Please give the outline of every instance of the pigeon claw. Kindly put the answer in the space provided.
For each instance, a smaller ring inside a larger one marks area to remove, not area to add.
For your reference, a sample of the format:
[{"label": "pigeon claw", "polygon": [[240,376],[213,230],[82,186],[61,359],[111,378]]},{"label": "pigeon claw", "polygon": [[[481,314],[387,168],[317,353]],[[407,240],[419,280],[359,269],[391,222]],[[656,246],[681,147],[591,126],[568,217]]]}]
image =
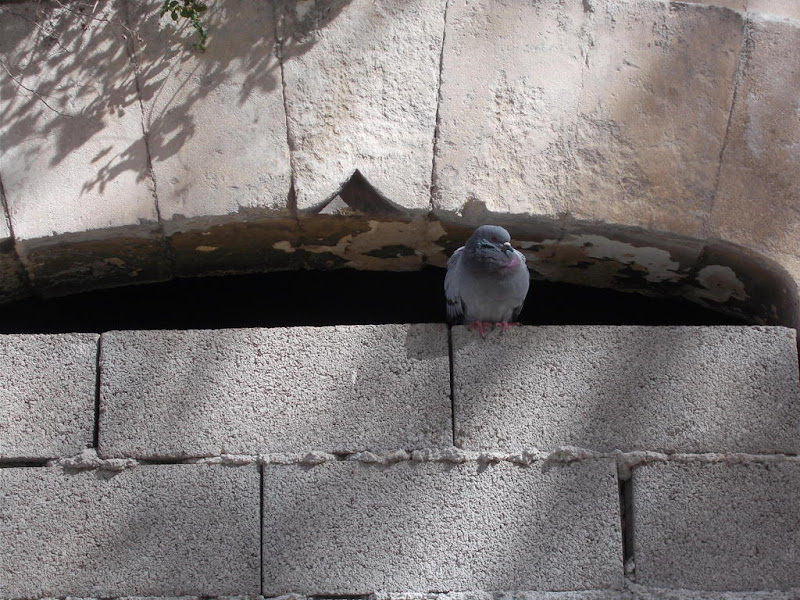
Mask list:
[{"label": "pigeon claw", "polygon": [[516,327],[521,326],[521,323],[517,322],[499,322],[494,324],[495,327],[500,327],[504,331],[508,330],[512,326]]},{"label": "pigeon claw", "polygon": [[494,326],[494,323],[488,322],[475,321],[468,324],[468,330],[477,329],[481,337],[485,339],[485,328],[490,328]]},{"label": "pigeon claw", "polygon": [[520,322],[491,322],[475,321],[468,324],[467,328],[470,330],[477,329],[482,338],[485,338],[485,331],[489,328],[493,329],[495,328],[499,328],[504,332],[513,326],[520,326]]}]

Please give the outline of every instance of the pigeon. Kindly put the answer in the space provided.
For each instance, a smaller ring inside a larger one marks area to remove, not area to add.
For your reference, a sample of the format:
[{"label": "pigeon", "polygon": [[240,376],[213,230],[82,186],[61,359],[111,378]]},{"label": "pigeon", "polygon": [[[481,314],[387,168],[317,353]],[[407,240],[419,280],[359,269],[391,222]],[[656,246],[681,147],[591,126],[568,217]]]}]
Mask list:
[{"label": "pigeon", "polygon": [[484,224],[476,230],[463,247],[458,248],[448,261],[444,286],[447,305],[447,318],[452,324],[467,323],[470,328],[477,328],[483,337],[485,326],[499,326],[507,330],[509,323],[516,320],[521,310],[529,288],[530,276],[524,255],[511,246],[509,233],[502,227]]}]

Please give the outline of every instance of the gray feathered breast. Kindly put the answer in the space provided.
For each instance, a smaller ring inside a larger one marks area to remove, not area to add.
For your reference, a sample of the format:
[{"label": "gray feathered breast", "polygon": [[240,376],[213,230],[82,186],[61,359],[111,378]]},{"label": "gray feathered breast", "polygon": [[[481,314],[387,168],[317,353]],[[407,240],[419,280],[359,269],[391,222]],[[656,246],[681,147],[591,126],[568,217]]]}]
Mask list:
[{"label": "gray feathered breast", "polygon": [[507,323],[516,320],[522,308],[529,288],[530,276],[524,255],[510,246],[510,236],[505,229],[495,226],[483,226],[478,228],[469,240],[449,258],[444,288],[447,302],[447,319],[452,323]]}]

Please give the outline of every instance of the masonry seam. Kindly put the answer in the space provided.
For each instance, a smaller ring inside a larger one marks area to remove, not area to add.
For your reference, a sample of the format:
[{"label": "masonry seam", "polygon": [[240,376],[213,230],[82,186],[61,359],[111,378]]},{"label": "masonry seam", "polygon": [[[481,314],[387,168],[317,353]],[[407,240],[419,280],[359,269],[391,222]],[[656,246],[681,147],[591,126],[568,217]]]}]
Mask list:
[{"label": "masonry seam", "polygon": [[12,239],[16,239],[14,234],[13,225],[11,221],[7,200],[4,188],[2,178],[2,174],[0,174],[0,205],[2,206],[4,213],[4,219],[11,235]]},{"label": "masonry seam", "polygon": [[624,478],[620,472],[617,477],[619,493],[622,551],[623,567],[624,579],[635,583],[634,529],[633,497],[632,490],[633,485],[632,478]]},{"label": "masonry seam", "polygon": [[281,31],[286,29],[285,23],[284,4],[276,3],[273,8],[274,14],[274,33],[276,41],[276,53],[280,70],[282,102],[283,103],[287,145],[289,153],[290,179],[290,189],[287,196],[287,206],[298,227],[300,226],[300,218],[297,204],[295,151],[296,147],[290,127],[287,91],[287,85],[284,66],[285,56],[284,39]]},{"label": "masonry seam", "polygon": [[[708,212],[709,221],[716,205],[721,178],[721,174],[728,145],[730,133],[734,112],[737,105],[739,88],[746,65],[750,47],[752,42],[751,37],[751,24],[749,13],[745,12],[744,16],[743,31],[743,36],[733,81],[733,86],[724,135],[718,158],[718,163],[714,181],[713,191]],[[705,228],[708,235],[710,232],[710,223],[706,223]]]},{"label": "masonry seam", "polygon": [[[170,266],[170,270],[174,272],[175,260],[174,251],[169,241],[164,228],[164,222],[160,207],[157,179],[154,172],[149,131],[146,121],[144,104],[142,98],[140,75],[141,70],[135,51],[133,35],[131,35],[126,46],[130,61],[133,68],[134,80],[141,117],[141,126],[146,154],[146,163],[147,173],[152,183],[152,196],[158,224],[158,228],[165,250],[165,256]],[[130,0],[125,0],[123,4],[124,8],[124,17],[127,29],[132,32],[130,13]]]},{"label": "masonry seam", "polygon": [[438,191],[437,162],[437,153],[439,144],[441,117],[442,93],[442,85],[444,56],[447,32],[447,19],[449,7],[449,0],[445,0],[445,5],[443,13],[442,32],[442,38],[439,59],[439,64],[436,95],[436,106],[433,137],[431,167],[430,190],[429,189],[430,200],[429,209],[431,217],[434,217],[434,199]]},{"label": "masonry seam", "polygon": [[458,447],[456,440],[456,413],[455,402],[454,379],[454,358],[452,334],[452,327],[448,325],[448,345],[449,367],[450,400],[451,410],[451,422],[452,444],[454,447]]},{"label": "masonry seam", "polygon": [[92,449],[99,450],[99,433],[100,421],[101,399],[101,356],[103,335],[99,335],[97,342],[97,346],[95,360],[95,376],[94,423]]},{"label": "masonry seam", "polygon": [[0,175],[0,204],[4,212],[4,218],[9,231],[15,256],[21,267],[20,275],[22,279],[23,287],[29,290],[32,288],[31,283],[31,275],[28,270],[26,263],[22,260],[22,256],[18,246],[18,241],[14,231],[14,228],[6,196],[2,179],[2,175]]},{"label": "masonry seam", "polygon": [[619,480],[628,481],[634,469],[651,463],[709,465],[715,464],[734,465],[747,465],[792,463],[800,465],[800,456],[793,454],[749,454],[745,453],[665,454],[650,451],[602,452],[566,447],[549,452],[538,451],[534,448],[517,452],[497,451],[468,451],[453,447],[431,447],[411,450],[401,449],[381,454],[364,451],[343,453],[307,452],[252,455],[221,455],[202,457],[112,458],[100,459],[92,449],[75,456],[50,459],[30,458],[14,458],[0,459],[0,468],[17,466],[20,461],[35,463],[34,466],[61,467],[72,470],[105,470],[116,471],[142,466],[175,465],[223,465],[233,467],[245,467],[254,465],[299,466],[306,468],[334,462],[353,462],[383,468],[399,463],[493,464],[508,463],[523,467],[538,465],[566,465],[596,460],[616,460]]},{"label": "masonry seam", "polygon": [[265,508],[264,487],[265,473],[264,475],[265,465],[259,465],[259,496],[260,500],[259,511],[259,524],[260,528],[259,533],[259,577],[260,593],[264,595],[264,537],[265,515]]}]

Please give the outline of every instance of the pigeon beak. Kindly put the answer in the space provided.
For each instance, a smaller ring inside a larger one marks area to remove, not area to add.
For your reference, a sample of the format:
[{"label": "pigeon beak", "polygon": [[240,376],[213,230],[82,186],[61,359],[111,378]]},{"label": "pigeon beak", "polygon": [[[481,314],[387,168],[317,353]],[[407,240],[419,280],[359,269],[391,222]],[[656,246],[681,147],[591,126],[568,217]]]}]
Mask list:
[{"label": "pigeon beak", "polygon": [[505,242],[502,246],[502,251],[508,254],[509,253],[513,253],[514,251],[513,247],[511,246],[510,242]]}]

